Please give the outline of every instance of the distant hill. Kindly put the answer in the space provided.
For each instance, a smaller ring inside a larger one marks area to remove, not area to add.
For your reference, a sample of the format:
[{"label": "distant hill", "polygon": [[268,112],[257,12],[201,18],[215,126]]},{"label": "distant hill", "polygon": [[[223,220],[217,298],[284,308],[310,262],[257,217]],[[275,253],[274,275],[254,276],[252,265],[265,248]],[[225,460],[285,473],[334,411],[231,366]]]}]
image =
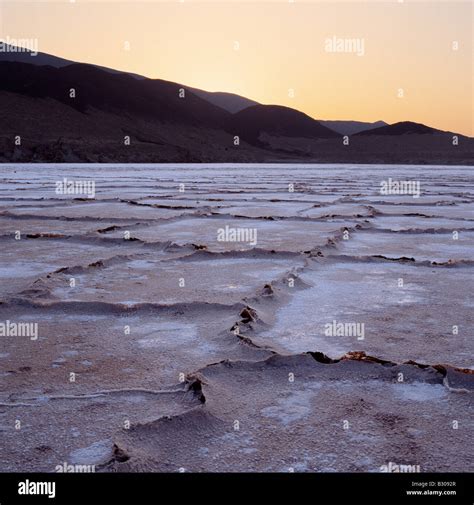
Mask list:
[{"label": "distant hill", "polygon": [[[17,93],[36,98],[52,98],[83,113],[87,113],[94,109],[129,117],[143,118],[148,120],[198,126],[205,126],[226,131],[233,136],[237,135],[251,144],[258,144],[260,133],[292,137],[319,138],[333,138],[339,135],[305,114],[290,108],[279,106],[255,105],[233,114],[201,98],[181,84],[155,79],[138,80],[126,74],[112,74],[92,65],[82,64],[73,64],[57,68],[49,66],[39,66],[13,62],[0,62],[0,71],[4,77],[0,83],[0,89],[13,93]],[[71,98],[69,89],[74,89],[75,97]],[[179,93],[185,89],[184,97]]]},{"label": "distant hill", "polygon": [[451,134],[451,132],[447,132],[435,129],[427,126],[423,124],[407,121],[403,121],[405,122],[400,122],[360,132],[359,135],[394,135],[417,134],[432,134],[436,133]]},{"label": "distant hill", "polygon": [[[266,162],[389,163],[474,164],[474,139],[461,136],[459,143],[453,144],[452,134],[410,121],[382,126],[350,135],[350,142],[343,143],[342,133],[333,129],[371,127],[375,124],[348,121],[322,122],[294,109],[277,105],[263,105],[231,93],[214,93],[196,89],[179,83],[147,78],[83,63],[77,63],[43,54],[34,57],[24,53],[0,53],[0,162],[179,162]],[[240,143],[235,143],[235,136],[240,136]],[[73,87],[75,96],[69,94]]]},{"label": "distant hill", "polygon": [[[51,98],[84,113],[94,109],[120,114],[131,118],[135,117],[183,124],[206,125],[222,128],[229,120],[230,113],[219,108],[191,93],[187,93],[184,98],[180,98],[180,90],[184,87],[179,84],[161,80],[149,79],[138,80],[126,74],[112,74],[92,65],[84,64],[73,64],[59,68],[30,65],[22,63],[0,62],[0,72],[3,77],[0,84],[2,90],[38,98]],[[70,88],[75,90],[75,98],[70,97]]]},{"label": "distant hill", "polygon": [[230,131],[234,132],[248,142],[253,143],[257,142],[261,133],[264,132],[273,135],[287,137],[296,137],[317,139],[320,138],[335,138],[340,136],[333,131],[322,125],[317,121],[305,114],[294,109],[282,106],[274,105],[256,105],[247,108],[233,115],[230,121]]},{"label": "distant hill", "polygon": [[369,130],[387,125],[387,123],[383,121],[369,122],[354,121],[346,120],[320,120],[319,122],[323,125],[342,135],[353,135],[363,131]]},{"label": "distant hill", "polygon": [[[233,113],[238,112],[247,107],[258,104],[258,102],[251,100],[233,93],[221,92],[211,92],[187,86],[181,85],[187,90],[212,104],[222,108],[227,111]],[[40,66],[51,66],[57,68],[62,68],[70,65],[77,64],[77,62],[40,52],[36,55],[32,55],[31,51],[6,51],[0,53],[0,61],[24,63]],[[147,77],[137,74],[120,71],[106,67],[95,65],[91,65],[107,72],[115,74],[123,74],[131,76],[139,80],[148,79]]]},{"label": "distant hill", "polygon": [[[34,56],[31,51],[24,50],[22,51],[14,50],[16,51],[4,51],[0,52],[0,61],[9,62],[25,63],[40,66],[51,66],[57,68],[61,68],[73,64],[77,64],[77,62],[45,53],[39,52]],[[125,74],[133,77],[137,79],[146,79],[146,77],[133,73],[123,72],[113,69],[97,65],[90,65],[110,73],[117,74]],[[11,48],[13,46],[6,46]]]},{"label": "distant hill", "polygon": [[48,65],[53,67],[58,68],[72,64],[75,62],[44,53],[39,52],[35,54],[28,50],[24,49],[20,50],[14,46],[7,46],[7,50],[0,52],[0,61],[14,62],[25,63],[42,66]]},{"label": "distant hill", "polygon": [[211,92],[202,90],[195,88],[188,87],[186,88],[201,98],[232,113],[240,112],[241,110],[254,105],[258,105],[258,102],[249,99],[236,94],[224,92]]}]

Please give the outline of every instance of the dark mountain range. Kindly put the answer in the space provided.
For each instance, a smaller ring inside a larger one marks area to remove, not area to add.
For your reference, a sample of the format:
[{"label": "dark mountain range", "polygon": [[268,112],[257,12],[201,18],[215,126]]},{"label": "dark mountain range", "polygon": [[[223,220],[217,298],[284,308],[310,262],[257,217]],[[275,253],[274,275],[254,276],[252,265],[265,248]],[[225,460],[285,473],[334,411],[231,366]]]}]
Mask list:
[{"label": "dark mountain range", "polygon": [[454,133],[450,132],[446,132],[432,128],[422,124],[408,121],[401,122],[395,123],[391,125],[387,125],[372,129],[359,132],[358,135],[394,135],[417,134],[425,134],[444,133],[454,135]]},{"label": "dark mountain range", "polygon": [[369,122],[338,120],[319,120],[320,123],[325,126],[342,135],[353,135],[362,131],[369,130],[387,125],[387,123],[383,121]]},{"label": "dark mountain range", "polygon": [[[283,161],[362,163],[473,163],[473,139],[463,137],[459,145],[453,146],[452,134],[414,123],[407,122],[384,126],[350,136],[350,145],[343,143],[342,135],[318,121],[297,110],[276,105],[262,105],[231,93],[213,93],[158,79],[150,79],[98,67],[94,65],[73,63],[47,55],[32,56],[22,53],[0,53],[0,161],[183,162],[260,162]],[[47,66],[16,61],[1,61],[20,57],[23,61],[48,62]],[[333,128],[354,127],[356,122],[338,122]],[[240,143],[235,143],[235,136],[240,136]]]},{"label": "dark mountain range", "polygon": [[257,143],[262,132],[275,136],[308,138],[316,139],[321,138],[335,138],[341,136],[336,133],[305,114],[294,109],[276,105],[254,105],[243,110],[233,115],[231,123],[232,127],[231,130],[245,140],[253,144]]},{"label": "dark mountain range", "polygon": [[[0,62],[0,74],[2,78],[0,84],[2,90],[37,98],[51,98],[84,113],[92,109],[113,113],[118,113],[131,118],[135,116],[161,121],[198,125],[209,125],[223,127],[228,123],[230,114],[222,109],[213,105],[192,93],[181,94],[182,86],[172,82],[148,79],[138,80],[126,74],[111,74],[91,65],[83,64],[74,64],[59,68],[29,65],[24,63]],[[74,97],[70,96],[74,89]]]},{"label": "dark mountain range", "polygon": [[[41,52],[34,53],[31,51],[7,45],[7,50],[0,52],[0,61],[10,62],[25,63],[40,66],[51,66],[57,68],[61,68],[70,65],[80,63],[80,62],[73,61],[45,53]],[[138,79],[146,79],[146,77],[137,74],[124,72],[106,67],[95,65],[90,65],[110,73],[117,74],[124,74],[129,75]]]},{"label": "dark mountain range", "polygon": [[[11,50],[0,53],[0,61],[24,63],[40,66],[51,66],[56,68],[60,68],[79,63],[74,61],[58,57],[45,53],[39,52],[36,54],[26,50],[19,51],[13,46],[8,46]],[[225,92],[211,92],[187,86],[186,89],[201,98],[232,113],[238,112],[247,107],[258,104],[258,102],[249,99],[236,94]],[[138,74],[125,72],[97,65],[91,65],[97,68],[113,74],[122,74],[127,75],[139,80],[148,79],[147,77]]]},{"label": "dark mountain range", "polygon": [[246,108],[254,105],[258,105],[258,102],[249,99],[236,94],[225,92],[211,92],[195,88],[187,87],[188,91],[189,90],[201,98],[232,113],[236,113],[241,111]]},{"label": "dark mountain range", "polygon": [[0,61],[23,63],[44,66],[51,66],[57,68],[69,65],[76,62],[40,52],[34,53],[25,49],[7,45],[6,50],[0,53]]}]

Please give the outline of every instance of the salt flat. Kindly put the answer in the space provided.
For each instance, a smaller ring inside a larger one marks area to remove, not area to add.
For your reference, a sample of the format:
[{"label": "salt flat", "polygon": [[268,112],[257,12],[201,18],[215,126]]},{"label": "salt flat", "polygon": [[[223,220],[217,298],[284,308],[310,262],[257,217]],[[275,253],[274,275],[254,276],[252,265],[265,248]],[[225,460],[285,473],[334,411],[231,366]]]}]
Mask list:
[{"label": "salt flat", "polygon": [[[0,336],[0,425],[3,453],[1,471],[51,471],[64,462],[96,465],[98,471],[345,471],[376,472],[388,462],[419,465],[422,471],[473,471],[472,441],[474,320],[474,176],[471,167],[344,165],[1,165],[0,170],[0,322],[38,324],[39,334],[35,341],[25,336]],[[94,181],[95,197],[56,194],[56,183],[64,179]],[[381,194],[380,187],[387,179],[418,181],[421,195]]]}]

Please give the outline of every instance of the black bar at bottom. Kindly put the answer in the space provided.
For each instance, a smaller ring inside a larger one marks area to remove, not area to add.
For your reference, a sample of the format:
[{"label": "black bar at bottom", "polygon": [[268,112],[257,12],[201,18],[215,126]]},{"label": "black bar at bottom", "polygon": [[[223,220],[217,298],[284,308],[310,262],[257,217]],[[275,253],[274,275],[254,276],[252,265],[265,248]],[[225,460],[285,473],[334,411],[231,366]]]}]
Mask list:
[{"label": "black bar at bottom", "polygon": [[474,504],[473,474],[308,474],[231,474],[116,474],[21,474],[0,474],[0,505],[34,504],[95,505],[258,505],[266,504],[279,505],[381,505],[427,504],[470,505]]}]

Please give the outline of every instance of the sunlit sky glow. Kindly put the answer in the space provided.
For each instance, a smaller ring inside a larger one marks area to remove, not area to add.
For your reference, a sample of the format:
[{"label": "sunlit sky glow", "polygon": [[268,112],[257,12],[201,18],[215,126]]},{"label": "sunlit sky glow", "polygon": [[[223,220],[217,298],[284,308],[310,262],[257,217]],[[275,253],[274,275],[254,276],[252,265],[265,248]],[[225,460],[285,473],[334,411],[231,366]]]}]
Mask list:
[{"label": "sunlit sky glow", "polygon": [[[307,2],[153,2],[149,1],[105,2],[77,0],[73,2],[37,1],[3,1],[0,5],[0,38],[36,38],[41,51],[76,61],[92,63],[214,91],[234,92],[263,103],[286,105],[300,110],[317,119],[350,119],[366,121],[384,120],[390,123],[405,120],[420,122],[437,128],[473,135],[473,4],[469,2]],[[358,39],[363,45],[363,54],[326,52],[326,39]],[[458,50],[453,49],[453,42],[458,42]],[[404,97],[397,96],[402,88]]]}]

